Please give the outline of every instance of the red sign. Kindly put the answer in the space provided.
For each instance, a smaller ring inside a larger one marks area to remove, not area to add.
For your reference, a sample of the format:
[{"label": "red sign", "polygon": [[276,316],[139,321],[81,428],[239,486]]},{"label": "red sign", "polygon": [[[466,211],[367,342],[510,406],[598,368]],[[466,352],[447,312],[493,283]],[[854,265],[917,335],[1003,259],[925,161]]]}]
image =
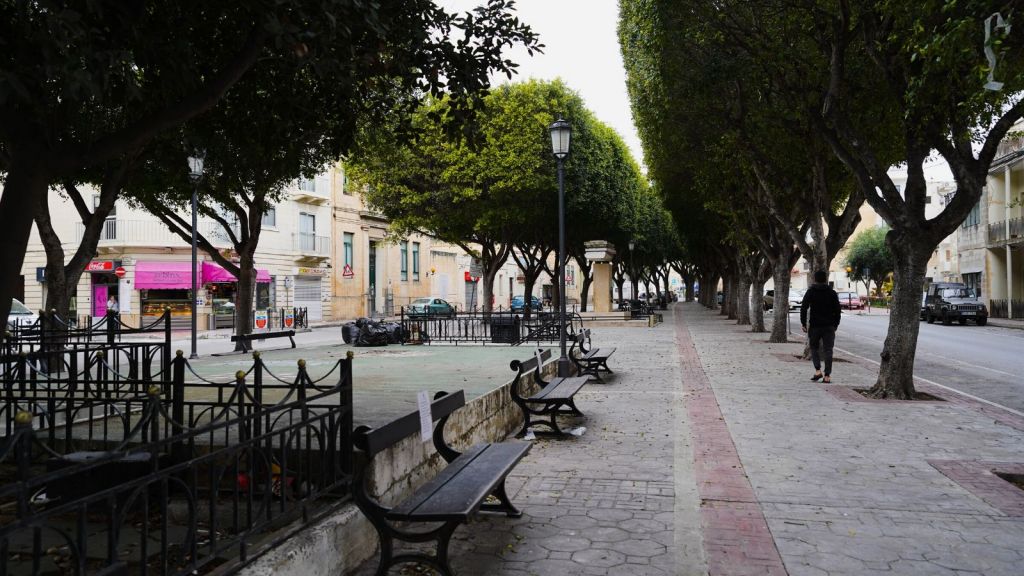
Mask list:
[{"label": "red sign", "polygon": [[286,311],[284,318],[284,323],[285,327],[290,328],[294,325],[294,311]]},{"label": "red sign", "polygon": [[114,270],[114,261],[90,261],[87,266],[86,269],[87,272],[109,272]]},{"label": "red sign", "polygon": [[126,274],[126,271],[124,267],[119,266],[114,270],[114,274],[119,278],[123,278]]},{"label": "red sign", "polygon": [[354,274],[353,270],[350,264],[346,264],[343,269],[343,277],[346,278],[351,278],[355,275]]},{"label": "red sign", "polygon": [[466,271],[465,270],[464,275],[465,282],[475,282],[479,280],[479,277],[475,277],[471,275],[470,271]]}]

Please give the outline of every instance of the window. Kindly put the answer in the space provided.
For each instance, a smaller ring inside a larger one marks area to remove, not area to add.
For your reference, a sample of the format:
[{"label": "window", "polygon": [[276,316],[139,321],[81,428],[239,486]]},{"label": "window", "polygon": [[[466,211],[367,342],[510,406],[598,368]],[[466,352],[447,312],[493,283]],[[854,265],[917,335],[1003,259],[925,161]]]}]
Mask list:
[{"label": "window", "polygon": [[272,207],[268,207],[264,213],[262,219],[262,226],[267,227],[276,227],[276,208]]},{"label": "window", "polygon": [[401,281],[408,281],[408,242],[402,242],[400,246],[401,276]]},{"label": "window", "polygon": [[413,281],[420,281],[420,264],[419,260],[420,252],[420,243],[414,242],[412,245]]},{"label": "window", "polygon": [[968,273],[962,274],[963,283],[976,294],[981,295],[981,290],[982,272],[977,272],[975,273]]},{"label": "window", "polygon": [[343,256],[344,264],[351,267],[353,264],[353,254],[354,234],[345,232],[344,235],[344,252]]},{"label": "window", "polygon": [[930,195],[926,195],[924,204],[931,204],[932,202],[932,196]]},{"label": "window", "polygon": [[980,224],[981,203],[980,200],[972,209],[967,216],[963,222],[962,227],[967,228],[967,227],[976,226]]},{"label": "window", "polygon": [[270,289],[272,285],[269,283],[256,283],[256,309],[265,309],[271,307]]},{"label": "window", "polygon": [[309,251],[315,250],[316,246],[316,220],[315,215],[306,213],[300,213],[299,226],[299,236],[300,250]]},{"label": "window", "polygon": [[345,195],[352,195],[352,191],[349,187],[349,183],[347,178],[347,174],[343,166],[341,169],[341,177],[340,175],[342,192]]},{"label": "window", "polygon": [[303,191],[308,192],[316,192],[316,185],[314,180],[308,179],[303,177],[298,180],[298,188]]}]

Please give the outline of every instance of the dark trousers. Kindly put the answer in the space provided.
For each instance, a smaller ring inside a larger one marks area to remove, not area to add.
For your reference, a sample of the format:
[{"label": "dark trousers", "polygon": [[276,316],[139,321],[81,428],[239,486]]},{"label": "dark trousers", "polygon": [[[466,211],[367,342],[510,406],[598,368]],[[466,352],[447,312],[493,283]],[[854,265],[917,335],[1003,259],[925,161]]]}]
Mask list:
[{"label": "dark trousers", "polygon": [[835,327],[831,326],[813,326],[809,326],[808,335],[812,361],[815,370],[821,370],[822,355],[824,362],[824,375],[829,376],[831,372],[833,357],[833,350],[835,338]]}]

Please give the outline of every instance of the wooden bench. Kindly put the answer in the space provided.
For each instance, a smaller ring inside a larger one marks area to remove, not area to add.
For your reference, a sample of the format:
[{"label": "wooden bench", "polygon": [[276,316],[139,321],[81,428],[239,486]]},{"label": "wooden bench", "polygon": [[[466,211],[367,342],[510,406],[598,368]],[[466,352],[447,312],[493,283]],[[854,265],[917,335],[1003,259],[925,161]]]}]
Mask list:
[{"label": "wooden bench", "polygon": [[[353,431],[353,444],[365,454],[365,459],[357,465],[353,485],[354,500],[359,508],[375,527],[380,537],[380,560],[376,574],[382,576],[394,565],[411,562],[426,564],[444,575],[454,575],[447,558],[450,539],[455,529],[480,511],[503,513],[510,517],[518,517],[523,514],[513,506],[505,490],[505,478],[531,448],[531,444],[522,442],[479,443],[460,455],[444,439],[444,427],[451,414],[466,403],[462,390],[451,394],[438,392],[431,406],[431,418],[437,420],[432,433],[435,449],[448,464],[439,474],[414,491],[408,498],[392,507],[383,506],[369,492],[369,469],[373,457],[411,435],[420,435],[419,412],[413,412],[376,429],[362,426]],[[437,541],[435,556],[417,552],[394,554],[395,539],[411,543]],[[396,527],[393,522],[414,523],[443,523],[439,526],[418,532]],[[496,503],[485,502],[490,495],[497,499]]]},{"label": "wooden bench", "polygon": [[282,337],[288,337],[291,343],[291,348],[296,348],[296,344],[294,340],[295,330],[281,330],[283,331],[253,333],[242,335],[231,335],[231,342],[241,342],[244,353],[252,350],[252,340],[261,340]]},{"label": "wooden bench", "polygon": [[[520,407],[524,417],[524,422],[519,435],[525,434],[533,424],[547,425],[551,430],[544,433],[565,434],[559,427],[556,419],[557,415],[583,416],[574,403],[574,396],[583,386],[589,380],[589,376],[563,377],[554,377],[549,381],[544,381],[542,373],[544,362],[552,357],[549,350],[538,350],[533,357],[525,361],[513,360],[510,365],[511,369],[517,372],[515,379],[510,387],[511,400]],[[541,389],[533,395],[524,396],[523,388],[531,381],[536,383]],[[550,419],[535,421],[533,417],[545,417]]]},{"label": "wooden bench", "polygon": [[607,362],[617,348],[612,348],[608,350],[589,348],[591,337],[589,328],[578,332],[573,341],[572,350],[578,350],[579,354],[573,354],[571,350],[569,355],[576,367],[579,375],[591,375],[603,382],[600,372],[612,373],[612,370],[608,367]]}]

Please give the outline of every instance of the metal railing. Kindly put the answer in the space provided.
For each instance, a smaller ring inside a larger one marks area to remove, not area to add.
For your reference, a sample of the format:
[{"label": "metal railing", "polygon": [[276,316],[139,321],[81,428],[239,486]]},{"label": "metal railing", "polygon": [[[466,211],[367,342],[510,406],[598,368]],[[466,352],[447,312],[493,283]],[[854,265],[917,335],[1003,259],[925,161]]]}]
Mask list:
[{"label": "metal railing", "polygon": [[989,224],[988,229],[988,240],[990,244],[996,244],[1008,241],[1013,242],[1017,242],[1024,241],[1024,218],[1018,217]]},{"label": "metal railing", "polygon": [[293,249],[297,252],[304,254],[319,256],[329,256],[331,248],[330,237],[326,236],[320,236],[310,233],[300,233],[293,234]]},{"label": "metal railing", "polygon": [[1012,307],[1012,317],[1015,319],[1024,319],[1024,300],[1012,300],[1008,303],[1005,299],[1000,300],[991,300],[989,308],[989,317],[994,318],[1009,318],[1010,305]]},{"label": "metal railing", "polygon": [[[116,218],[108,218],[105,223],[100,235],[99,246],[122,245],[151,245],[164,246],[171,245],[186,246],[186,242],[176,234],[170,231],[163,223],[156,219],[146,220],[132,220]],[[220,224],[212,220],[199,220],[199,232],[216,246],[229,247],[229,235]],[[86,226],[79,221],[76,225],[75,243],[80,242]]]},{"label": "metal railing", "polygon": [[[352,382],[351,357],[338,361],[328,373],[314,380],[300,359],[295,378],[279,379],[255,354],[253,366],[225,383],[200,378],[181,354],[174,360],[172,382],[157,384],[111,376],[105,386],[48,392],[51,383],[23,381],[13,389],[33,388],[37,394],[51,393],[64,403],[71,397],[96,407],[95,418],[55,418],[55,413],[37,414],[39,403],[10,404],[16,412],[12,426],[0,441],[0,473],[7,479],[0,489],[0,540],[0,573],[151,574],[192,574],[215,566],[224,571],[243,564],[337,508],[348,497],[352,471]],[[49,428],[71,428],[72,435],[54,443]]]},{"label": "metal railing", "polygon": [[[559,319],[557,314],[552,312],[535,312],[530,319],[525,319],[521,314],[509,312],[457,312],[449,314],[421,313],[410,314],[403,306],[400,310],[399,321],[407,344],[453,343],[503,344],[518,345],[527,342],[550,342],[559,340]],[[583,328],[583,319],[578,313],[569,313],[566,318],[568,334],[574,334]]]}]

